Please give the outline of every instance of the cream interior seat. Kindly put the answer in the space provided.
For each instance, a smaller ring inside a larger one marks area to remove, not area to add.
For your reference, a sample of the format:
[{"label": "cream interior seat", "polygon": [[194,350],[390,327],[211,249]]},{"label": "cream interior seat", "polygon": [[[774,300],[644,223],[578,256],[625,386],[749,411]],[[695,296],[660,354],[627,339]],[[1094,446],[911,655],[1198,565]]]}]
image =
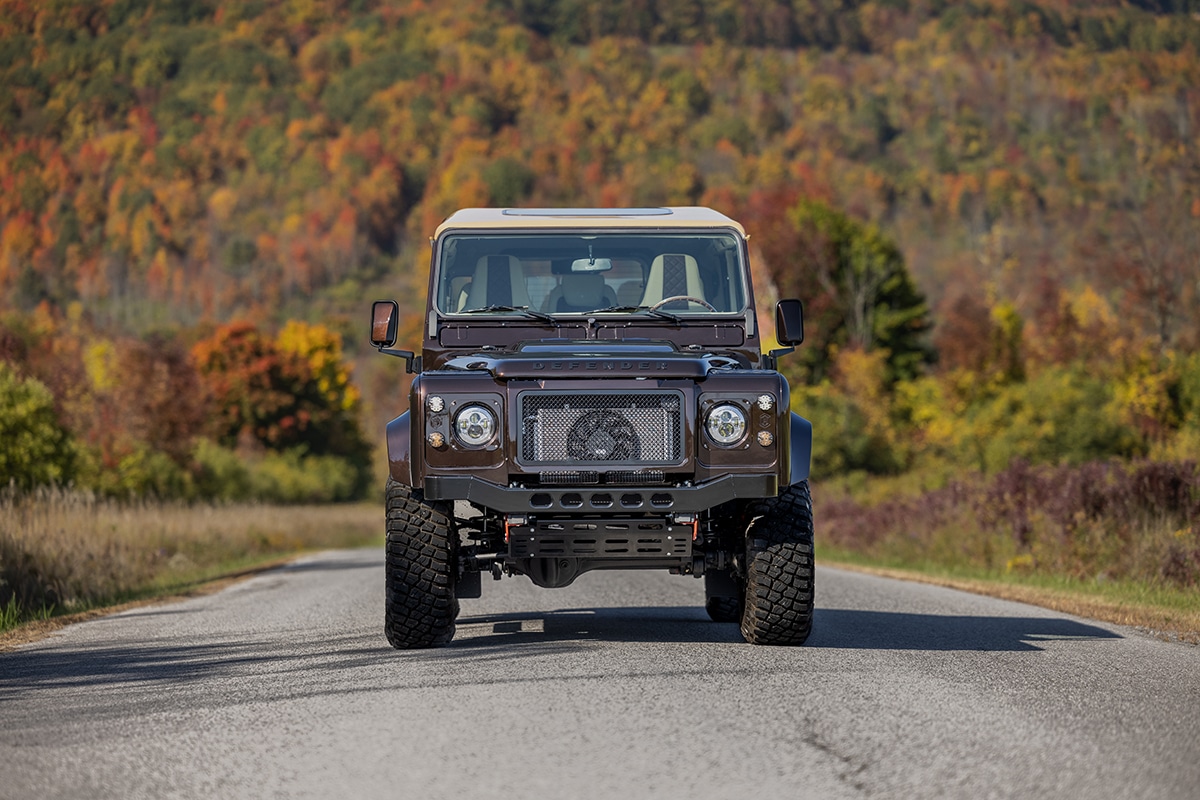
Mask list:
[{"label": "cream interior seat", "polygon": [[640,306],[653,306],[667,298],[677,296],[688,296],[705,299],[703,283],[700,277],[698,265],[694,257],[684,254],[662,254],[655,257],[651,264]]},{"label": "cream interior seat", "polygon": [[560,283],[549,294],[542,310],[547,313],[584,312],[617,305],[617,296],[613,289],[606,284],[602,272],[574,273],[561,275]]},{"label": "cream interior seat", "polygon": [[524,274],[519,259],[513,256],[491,255],[479,258],[471,282],[467,287],[465,300],[461,299],[457,310],[464,311],[496,305],[519,307],[531,305]]}]

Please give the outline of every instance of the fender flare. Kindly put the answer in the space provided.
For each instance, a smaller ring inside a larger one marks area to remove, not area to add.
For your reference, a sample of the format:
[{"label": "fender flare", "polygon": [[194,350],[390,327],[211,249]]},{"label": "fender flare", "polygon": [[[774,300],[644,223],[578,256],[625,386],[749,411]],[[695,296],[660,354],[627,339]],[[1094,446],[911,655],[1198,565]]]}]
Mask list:
[{"label": "fender flare", "polygon": [[811,422],[792,411],[790,422],[790,476],[787,485],[794,485],[808,479],[811,467],[813,427]]},{"label": "fender flare", "polygon": [[393,480],[403,485],[413,487],[413,479],[411,465],[411,435],[410,412],[406,411],[398,417],[386,424],[386,432],[387,453],[389,464],[389,473]]}]

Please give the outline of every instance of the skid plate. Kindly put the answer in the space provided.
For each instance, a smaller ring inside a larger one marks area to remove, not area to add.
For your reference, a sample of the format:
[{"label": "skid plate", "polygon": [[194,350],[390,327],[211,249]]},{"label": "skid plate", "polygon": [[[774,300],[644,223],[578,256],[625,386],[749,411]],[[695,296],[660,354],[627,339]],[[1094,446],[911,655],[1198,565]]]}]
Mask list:
[{"label": "skid plate", "polygon": [[691,525],[673,523],[666,520],[641,518],[608,519],[539,520],[531,525],[511,527],[508,532],[509,555],[514,558],[558,557],[594,559],[642,559],[691,558],[693,529]]}]

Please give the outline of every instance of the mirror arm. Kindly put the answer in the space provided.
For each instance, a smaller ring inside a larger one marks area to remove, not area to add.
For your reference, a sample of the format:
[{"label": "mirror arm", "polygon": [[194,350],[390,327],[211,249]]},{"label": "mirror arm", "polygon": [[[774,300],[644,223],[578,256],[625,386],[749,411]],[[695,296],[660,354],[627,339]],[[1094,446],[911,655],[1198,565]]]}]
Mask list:
[{"label": "mirror arm", "polygon": [[413,351],[401,350],[382,347],[378,347],[378,352],[384,355],[399,357],[404,359],[406,363],[406,372],[412,374],[418,373],[422,370],[421,357],[415,356]]},{"label": "mirror arm", "polygon": [[796,350],[795,346],[771,350],[764,358],[764,365],[767,369],[776,370],[778,358],[792,353]]}]

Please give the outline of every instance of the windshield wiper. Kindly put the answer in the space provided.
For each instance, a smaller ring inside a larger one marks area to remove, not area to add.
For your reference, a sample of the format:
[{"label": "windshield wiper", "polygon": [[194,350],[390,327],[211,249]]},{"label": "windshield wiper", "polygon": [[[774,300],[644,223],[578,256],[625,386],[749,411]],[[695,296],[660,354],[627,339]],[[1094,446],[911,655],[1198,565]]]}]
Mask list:
[{"label": "windshield wiper", "polygon": [[635,306],[631,305],[621,306],[620,305],[597,309],[590,313],[600,313],[604,312],[621,313],[637,313],[644,312],[663,319],[676,323],[681,323],[681,318],[673,313],[647,306]]},{"label": "windshield wiper", "polygon": [[559,321],[549,314],[534,310],[527,306],[520,306],[516,307],[507,305],[497,304],[493,304],[488,306],[479,308],[465,309],[458,313],[472,314],[483,313],[510,312],[519,312],[531,318],[553,324],[557,327],[559,325]]}]

